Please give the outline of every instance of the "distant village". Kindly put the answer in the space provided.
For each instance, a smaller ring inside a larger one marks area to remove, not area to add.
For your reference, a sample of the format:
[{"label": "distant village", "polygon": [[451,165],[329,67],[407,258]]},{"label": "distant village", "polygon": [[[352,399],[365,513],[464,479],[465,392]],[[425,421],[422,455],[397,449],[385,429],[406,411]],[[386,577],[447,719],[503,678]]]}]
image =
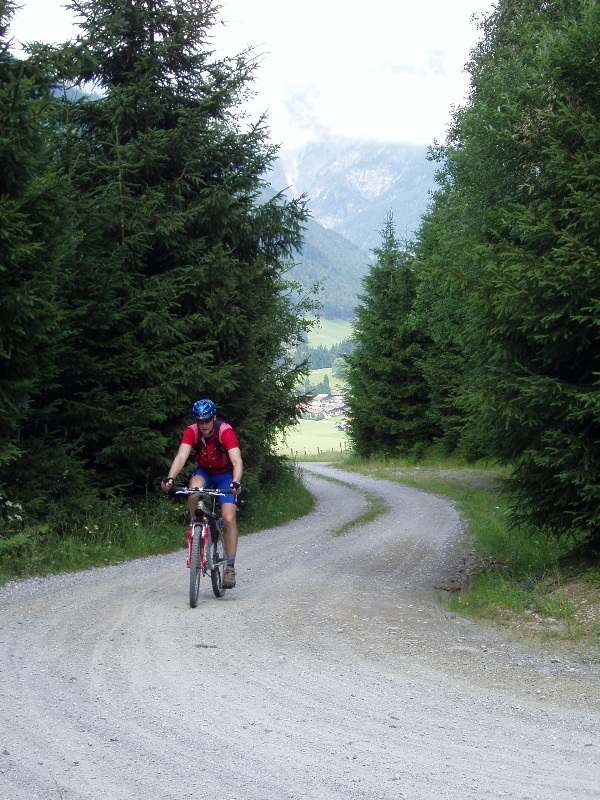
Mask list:
[{"label": "distant village", "polygon": [[301,414],[301,418],[315,421],[324,420],[328,420],[339,417],[341,418],[336,427],[341,431],[347,431],[350,426],[350,419],[347,415],[349,410],[347,403],[347,393],[343,391],[327,394],[305,395],[304,401],[298,405]]}]

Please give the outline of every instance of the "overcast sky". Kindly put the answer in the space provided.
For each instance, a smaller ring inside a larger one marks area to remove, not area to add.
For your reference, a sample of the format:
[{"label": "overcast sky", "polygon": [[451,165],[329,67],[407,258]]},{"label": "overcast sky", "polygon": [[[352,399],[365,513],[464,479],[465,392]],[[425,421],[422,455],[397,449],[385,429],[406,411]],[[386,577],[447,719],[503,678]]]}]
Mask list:
[{"label": "overcast sky", "polygon": [[[255,83],[257,94],[251,113],[267,112],[273,141],[291,148],[323,133],[378,141],[426,144],[444,140],[451,107],[462,103],[469,84],[463,68],[479,35],[471,15],[491,11],[492,0],[221,0],[221,18],[226,24],[215,28],[214,45],[222,53],[233,55],[251,45],[262,56]],[[16,41],[62,42],[74,34],[71,14],[64,8],[65,0],[17,0],[24,7],[14,16],[11,32]]]}]

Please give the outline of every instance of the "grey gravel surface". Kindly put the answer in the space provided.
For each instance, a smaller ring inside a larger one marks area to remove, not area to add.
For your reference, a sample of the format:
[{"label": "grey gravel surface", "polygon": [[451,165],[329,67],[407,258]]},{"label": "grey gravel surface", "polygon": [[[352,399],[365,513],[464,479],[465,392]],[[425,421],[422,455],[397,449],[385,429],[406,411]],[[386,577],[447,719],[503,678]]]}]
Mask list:
[{"label": "grey gravel surface", "polygon": [[[189,609],[184,551],[98,570],[10,584],[0,591],[0,800],[126,800],[216,798],[227,800],[300,799],[436,800],[448,798],[514,798],[520,800],[600,798],[599,736],[600,706],[598,665],[573,664],[543,651],[512,643],[500,634],[447,613],[435,588],[451,578],[460,562],[463,533],[459,518],[450,501],[399,485],[342,472],[326,465],[306,464],[307,482],[320,501],[308,518],[240,540],[237,587],[218,600],[204,578],[198,608]],[[340,525],[359,516],[367,508],[366,492],[385,496],[390,510],[376,521],[334,536]]]}]

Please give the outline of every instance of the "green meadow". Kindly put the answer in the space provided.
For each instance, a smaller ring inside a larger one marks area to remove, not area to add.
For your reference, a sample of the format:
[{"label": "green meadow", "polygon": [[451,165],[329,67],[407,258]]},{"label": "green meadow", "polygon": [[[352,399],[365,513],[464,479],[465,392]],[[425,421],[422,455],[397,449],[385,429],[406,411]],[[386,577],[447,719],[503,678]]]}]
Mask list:
[{"label": "green meadow", "polygon": [[308,333],[308,340],[310,347],[316,348],[320,345],[324,347],[329,348],[351,337],[352,333],[352,325],[349,321],[338,319],[319,319],[318,324]]},{"label": "green meadow", "polygon": [[307,456],[328,454],[337,455],[347,452],[349,446],[346,434],[336,427],[343,418],[343,416],[334,419],[317,421],[309,420],[300,420],[298,424],[288,435],[285,441],[279,442],[278,453],[293,459],[301,459]]},{"label": "green meadow", "polygon": [[[345,415],[329,420],[301,420],[278,445],[277,452],[292,459],[329,454],[333,455],[347,452],[349,446],[346,434],[337,427]],[[308,334],[309,345],[314,348],[320,345],[328,348],[350,337],[352,332],[351,322],[338,319],[320,319],[318,325]],[[348,388],[342,380],[332,376],[331,367],[312,371],[309,377],[312,387],[320,384],[327,375],[332,391]]]},{"label": "green meadow", "polygon": [[347,384],[341,379],[333,376],[331,368],[322,368],[324,369],[312,370],[309,375],[311,386],[316,386],[323,382],[326,375],[329,381],[330,387],[332,391],[347,389]]}]

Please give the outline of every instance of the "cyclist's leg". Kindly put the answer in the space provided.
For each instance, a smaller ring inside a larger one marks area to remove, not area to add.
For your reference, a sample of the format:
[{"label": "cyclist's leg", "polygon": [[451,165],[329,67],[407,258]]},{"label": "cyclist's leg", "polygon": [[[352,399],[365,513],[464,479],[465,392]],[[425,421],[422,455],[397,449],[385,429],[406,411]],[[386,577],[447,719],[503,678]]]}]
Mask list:
[{"label": "cyclist's leg", "polygon": [[213,591],[216,597],[224,597],[226,586],[223,586],[225,569],[226,569],[226,552],[224,540],[222,521],[220,519],[217,524],[217,537],[216,541],[211,541],[211,545],[213,558],[213,567],[211,570],[211,579]]},{"label": "cyclist's leg", "polygon": [[221,506],[221,511],[224,527],[224,535],[227,555],[229,559],[236,556],[239,534],[237,524],[237,507],[235,503],[224,501]]},{"label": "cyclist's leg", "polygon": [[[189,488],[206,488],[209,484],[209,478],[206,472],[198,467],[189,482]],[[190,515],[193,520],[198,503],[198,494],[188,496],[188,502],[190,511]]]},{"label": "cyclist's leg", "polygon": [[230,484],[232,480],[232,475],[230,471],[222,474],[212,475],[211,480],[219,491],[227,492],[227,496],[219,498],[221,505],[221,513],[224,525],[224,533],[226,549],[228,559],[236,557],[239,534],[237,524],[237,509],[236,498],[234,494],[230,492]]}]

